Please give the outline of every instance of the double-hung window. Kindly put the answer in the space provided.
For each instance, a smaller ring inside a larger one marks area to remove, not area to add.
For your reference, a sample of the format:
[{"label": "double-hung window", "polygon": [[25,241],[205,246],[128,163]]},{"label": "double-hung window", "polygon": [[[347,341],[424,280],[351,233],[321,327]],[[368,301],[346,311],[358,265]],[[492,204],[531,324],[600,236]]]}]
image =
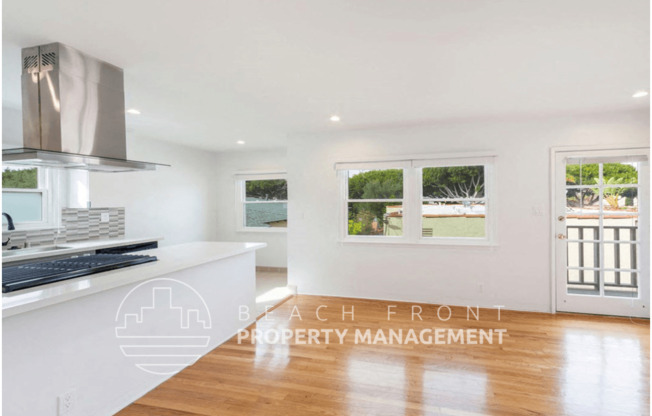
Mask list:
[{"label": "double-hung window", "polygon": [[342,184],[342,240],[346,242],[366,242],[422,244],[468,244],[485,245],[494,243],[493,221],[491,208],[493,203],[492,193],[493,156],[475,157],[435,157],[379,162],[346,162],[335,164]]},{"label": "double-hung window", "polygon": [[287,211],[288,197],[287,180],[285,174],[247,174],[243,175],[236,175],[236,198],[238,202],[237,228],[241,231],[260,231],[271,232],[278,231],[282,232],[287,230],[288,215]]},{"label": "double-hung window", "polygon": [[13,167],[4,166],[2,173],[2,211],[7,213],[12,216],[15,225],[30,226],[34,226],[45,225],[48,221],[48,195],[46,189],[46,174],[45,169],[34,167]]},{"label": "double-hung window", "polygon": [[402,236],[403,194],[404,180],[403,169],[354,170],[347,170],[348,181],[347,186],[347,222],[348,236]]},{"label": "double-hung window", "polygon": [[485,176],[486,165],[461,165],[459,166],[425,166],[420,168],[421,178],[421,237],[429,239],[444,238],[485,239],[488,234],[486,216],[487,200],[485,190],[486,185]]}]

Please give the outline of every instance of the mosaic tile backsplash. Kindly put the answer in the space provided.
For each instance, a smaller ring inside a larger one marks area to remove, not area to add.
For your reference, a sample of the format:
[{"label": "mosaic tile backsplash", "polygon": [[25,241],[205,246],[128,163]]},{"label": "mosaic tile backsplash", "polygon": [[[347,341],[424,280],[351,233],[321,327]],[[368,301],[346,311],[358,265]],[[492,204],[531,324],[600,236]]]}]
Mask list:
[{"label": "mosaic tile backsplash", "polygon": [[[24,230],[2,231],[2,239],[4,243],[10,236],[11,240],[7,246],[3,246],[3,250],[14,246],[25,247],[26,243],[31,247],[81,241],[114,238],[123,238],[125,233],[125,208],[97,208],[83,209],[63,208],[62,213],[61,229]],[[102,213],[108,213],[109,222],[101,222]]]}]

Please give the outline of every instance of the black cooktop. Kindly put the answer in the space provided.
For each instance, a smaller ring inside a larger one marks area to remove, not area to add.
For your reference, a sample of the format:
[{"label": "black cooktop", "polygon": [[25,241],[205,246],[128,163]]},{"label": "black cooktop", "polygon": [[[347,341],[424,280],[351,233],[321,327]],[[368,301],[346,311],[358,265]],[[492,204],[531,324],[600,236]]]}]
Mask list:
[{"label": "black cooktop", "polygon": [[3,293],[9,292],[92,274],[131,266],[148,262],[157,261],[157,256],[121,254],[93,254],[89,255],[75,256],[67,259],[30,263],[17,266],[7,266],[2,268],[2,289]]}]

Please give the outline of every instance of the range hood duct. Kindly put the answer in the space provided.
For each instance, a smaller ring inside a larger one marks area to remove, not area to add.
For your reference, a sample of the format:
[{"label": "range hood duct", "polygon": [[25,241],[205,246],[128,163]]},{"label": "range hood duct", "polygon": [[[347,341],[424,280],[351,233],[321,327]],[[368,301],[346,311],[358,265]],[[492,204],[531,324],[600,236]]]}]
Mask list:
[{"label": "range hood duct", "polygon": [[154,170],[158,166],[169,166],[159,164],[127,160],[123,69],[92,57],[60,42],[22,49],[22,68],[23,148],[3,149],[3,163],[9,165],[46,166],[108,172],[119,172],[141,170]]}]

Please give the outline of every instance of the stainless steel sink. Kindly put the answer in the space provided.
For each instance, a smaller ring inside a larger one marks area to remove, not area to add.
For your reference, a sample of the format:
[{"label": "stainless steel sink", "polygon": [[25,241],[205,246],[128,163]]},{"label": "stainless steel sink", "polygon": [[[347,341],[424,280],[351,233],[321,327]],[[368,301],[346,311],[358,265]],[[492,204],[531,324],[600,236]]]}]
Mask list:
[{"label": "stainless steel sink", "polygon": [[36,253],[49,252],[70,248],[71,247],[65,246],[54,245],[52,246],[44,246],[29,248],[10,250],[6,250],[2,252],[2,257],[11,257],[21,255]]}]

